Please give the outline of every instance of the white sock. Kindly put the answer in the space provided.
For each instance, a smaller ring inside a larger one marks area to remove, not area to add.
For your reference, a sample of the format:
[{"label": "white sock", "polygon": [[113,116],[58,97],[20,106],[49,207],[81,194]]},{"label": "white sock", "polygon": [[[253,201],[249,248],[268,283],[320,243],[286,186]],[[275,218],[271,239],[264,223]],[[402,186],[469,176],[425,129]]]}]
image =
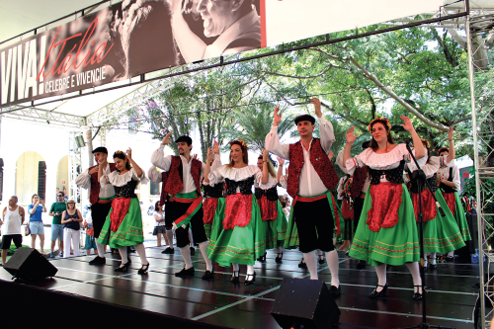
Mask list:
[{"label": "white sock", "polygon": [[449,257],[453,257],[454,259],[454,251],[452,251],[448,253],[447,256]]},{"label": "white sock", "polygon": [[326,259],[331,275],[331,285],[337,287],[339,287],[340,283],[339,278],[339,261],[338,254],[336,250],[332,250],[334,251],[326,252]]},{"label": "white sock", "polygon": [[[416,285],[420,286],[422,285],[422,281],[420,275],[419,266],[418,262],[414,262],[412,263],[406,263],[406,265],[408,268],[412,276],[414,286]],[[417,292],[422,293],[422,287],[418,288],[418,291],[415,291],[415,286],[414,288],[414,292]]]},{"label": "white sock", "polygon": [[136,245],[134,246],[140,258],[141,262],[142,265],[146,265],[150,263],[147,261],[145,249],[143,244],[142,243],[138,245]]},{"label": "white sock", "polygon": [[424,251],[424,267],[427,267],[428,263],[428,257],[429,253],[425,253]]},{"label": "white sock", "polygon": [[315,250],[311,252],[307,253],[302,253],[303,257],[309,271],[311,280],[318,280],[317,267],[316,254]]},{"label": "white sock", "polygon": [[232,264],[232,270],[235,272],[239,272],[239,264],[233,263]]},{"label": "white sock", "polygon": [[121,247],[123,248],[119,248],[118,250],[121,257],[121,264],[126,264],[128,262],[128,258],[127,247]]},{"label": "white sock", "polygon": [[436,257],[437,253],[431,253],[431,263],[432,265],[436,265],[437,264],[436,261]]},{"label": "white sock", "polygon": [[96,241],[97,253],[98,251],[98,256],[102,258],[105,258],[105,248],[106,246],[97,242]]},{"label": "white sock", "polygon": [[179,249],[182,255],[183,259],[185,263],[185,269],[189,269],[193,267],[190,252],[190,244],[189,244],[184,247]]},{"label": "white sock", "polygon": [[171,228],[170,230],[166,229],[166,235],[168,239],[169,243],[169,247],[173,249],[173,231]]},{"label": "white sock", "polygon": [[[378,285],[385,286],[387,282],[386,273],[387,268],[387,264],[382,264],[384,265],[376,266],[375,265],[375,270],[378,277]],[[383,287],[379,287],[375,290],[378,292],[382,291]]]},{"label": "white sock", "polygon": [[206,264],[206,270],[208,271],[212,271],[212,261],[208,258],[207,251],[206,253],[209,243],[209,241],[206,241],[199,243],[199,248],[204,260]]},{"label": "white sock", "polygon": [[254,265],[247,265],[247,275],[253,275],[254,273]]},{"label": "white sock", "polygon": [[317,248],[317,252],[318,256],[323,256],[324,254],[324,252],[322,250],[318,249]]},{"label": "white sock", "polygon": [[275,252],[278,254],[282,254],[283,252],[283,248],[284,247],[280,246],[275,248]]}]

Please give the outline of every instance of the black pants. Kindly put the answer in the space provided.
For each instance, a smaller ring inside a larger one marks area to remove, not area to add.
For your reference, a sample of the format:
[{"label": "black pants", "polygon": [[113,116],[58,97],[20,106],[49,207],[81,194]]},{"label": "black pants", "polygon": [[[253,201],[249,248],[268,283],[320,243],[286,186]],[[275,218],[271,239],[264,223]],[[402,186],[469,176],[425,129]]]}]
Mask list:
[{"label": "black pants", "polygon": [[360,197],[358,197],[354,202],[353,208],[354,210],[354,235],[356,231],[359,223],[362,210],[364,201],[364,199]]},{"label": "black pants", "polygon": [[94,234],[95,239],[97,239],[98,238],[103,227],[106,219],[111,208],[111,202],[105,203],[98,203],[100,202],[93,204],[91,207],[91,214],[93,222]]},{"label": "black pants", "polygon": [[13,241],[17,249],[22,247],[22,235],[20,234],[13,234],[11,235],[3,235],[2,238],[2,248],[3,250],[7,250],[10,248],[12,241]]},{"label": "black pants", "polygon": [[294,210],[295,221],[299,234],[300,243],[299,246],[299,250],[303,253],[307,253],[319,249],[325,252],[331,251],[335,249],[333,242],[333,237],[334,221],[330,205],[327,198],[325,198],[320,200],[312,202],[305,202],[297,201]]},{"label": "black pants", "polygon": [[[205,233],[203,221],[203,210],[201,205],[201,207],[192,218],[189,224],[184,228],[180,226],[175,231],[177,243],[177,248],[182,248],[186,246],[190,243],[189,236],[189,226],[191,226],[192,232],[192,236],[195,243],[200,243],[208,240]],[[177,219],[185,213],[191,204],[187,203],[173,202],[174,204],[172,207],[173,211],[173,215],[171,219],[172,222]],[[166,224],[166,217],[165,222]]]}]

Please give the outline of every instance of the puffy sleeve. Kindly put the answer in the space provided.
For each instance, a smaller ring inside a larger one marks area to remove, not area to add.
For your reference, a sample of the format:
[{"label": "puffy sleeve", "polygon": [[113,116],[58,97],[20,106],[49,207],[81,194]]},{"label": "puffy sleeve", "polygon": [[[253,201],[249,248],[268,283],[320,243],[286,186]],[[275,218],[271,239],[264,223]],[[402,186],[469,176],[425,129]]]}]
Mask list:
[{"label": "puffy sleeve", "polygon": [[346,182],[346,177],[341,177],[343,178],[340,178],[337,189],[338,199],[341,200],[342,198],[342,193],[344,189],[344,186]]},{"label": "puffy sleeve", "polygon": [[89,169],[83,172],[83,173],[77,176],[76,181],[75,181],[77,186],[82,188],[85,189],[89,189],[91,186],[91,177],[89,174]]},{"label": "puffy sleeve", "polygon": [[439,171],[440,166],[439,164],[440,160],[438,157],[434,156],[433,156],[431,157],[430,157],[429,161],[425,163],[422,167],[422,169],[424,172],[427,178],[430,178]]},{"label": "puffy sleeve", "polygon": [[352,158],[348,159],[345,163],[347,174],[353,175],[355,169],[364,167],[366,165],[366,161],[370,155],[373,151],[369,148],[367,148],[361,153]]},{"label": "puffy sleeve", "polygon": [[328,153],[331,148],[332,145],[335,141],[334,130],[332,125],[330,121],[328,121],[324,116],[320,116],[322,117],[318,119],[319,123],[320,138],[321,146],[326,153]]},{"label": "puffy sleeve", "polygon": [[209,182],[203,182],[203,185],[207,185],[214,186],[219,183],[222,182],[223,182],[225,173],[226,165],[224,165],[215,170],[210,172],[208,176]]},{"label": "puffy sleeve", "polygon": [[148,174],[149,180],[157,184],[160,184],[162,181],[162,177],[161,173],[158,172],[155,166],[151,166],[148,171]]},{"label": "puffy sleeve", "polygon": [[171,164],[171,155],[164,157],[164,145],[160,145],[160,146],[152,155],[151,159],[151,163],[155,166],[163,170],[168,171],[169,171]]},{"label": "puffy sleeve", "polygon": [[256,175],[255,179],[255,183],[256,187],[266,190],[271,188],[277,185],[277,179],[270,175],[269,176],[268,182],[266,184],[262,184],[263,172],[261,171],[259,171]]},{"label": "puffy sleeve", "polygon": [[453,165],[453,177],[452,182],[454,183],[455,187],[455,189],[459,191],[461,186],[461,184],[459,168],[455,165],[454,167]]},{"label": "puffy sleeve", "polygon": [[287,159],[289,159],[289,145],[287,144],[281,144],[279,139],[278,132],[277,133],[278,126],[272,126],[271,131],[266,135],[265,142],[266,149],[270,152],[271,152],[282,158]]},{"label": "puffy sleeve", "polygon": [[115,170],[108,175],[103,175],[100,180],[100,184],[102,189],[104,188],[108,185],[113,185],[112,180],[115,180],[115,176],[119,176],[119,172]]},{"label": "puffy sleeve", "polygon": [[134,180],[138,181],[142,184],[146,185],[149,181],[149,180],[146,176],[144,171],[143,170],[141,176],[138,176],[134,168],[131,168],[131,171],[130,169],[132,180]]},{"label": "puffy sleeve", "polygon": [[336,163],[345,174],[348,174],[347,169],[345,166],[345,164],[343,162],[343,156],[344,150],[342,150],[338,155],[336,159]]}]

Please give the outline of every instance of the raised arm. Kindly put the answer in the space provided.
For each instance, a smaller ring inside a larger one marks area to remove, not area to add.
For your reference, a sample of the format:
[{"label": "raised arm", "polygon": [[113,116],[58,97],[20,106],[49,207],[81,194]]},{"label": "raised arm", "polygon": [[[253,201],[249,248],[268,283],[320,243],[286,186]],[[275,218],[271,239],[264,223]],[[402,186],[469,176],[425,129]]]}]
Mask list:
[{"label": "raised arm", "polygon": [[279,108],[280,107],[276,107],[274,111],[274,120],[273,125],[270,132],[266,135],[265,142],[266,149],[271,152],[277,155],[277,156],[285,159],[289,159],[289,145],[280,143],[278,134],[277,129],[278,131],[278,126],[281,121],[281,114],[278,114]]},{"label": "raised arm", "polygon": [[343,152],[343,165],[346,169],[346,161],[350,159],[351,157],[351,148],[352,146],[355,142],[357,135],[354,131],[354,126],[351,126],[348,130],[346,134],[346,143]]},{"label": "raised arm", "polygon": [[277,182],[280,182],[281,178],[283,175],[283,169],[284,159],[283,159],[279,157],[277,158],[279,165],[277,173]]},{"label": "raised arm", "polygon": [[206,162],[204,172],[204,181],[205,183],[209,183],[209,174],[211,171],[211,161],[213,158],[213,151],[211,147],[208,148],[208,149]]},{"label": "raised arm", "polygon": [[448,131],[449,149],[449,153],[447,157],[447,162],[450,163],[454,160],[456,156],[455,151],[453,139],[454,135],[454,128],[452,127],[451,126],[449,131]]},{"label": "raised arm", "polygon": [[151,163],[155,166],[163,170],[168,171],[169,171],[171,164],[171,156],[164,157],[164,147],[170,143],[171,141],[171,137],[172,131],[170,131],[163,139],[163,140],[160,146],[153,154],[151,158]]},{"label": "raised arm", "polygon": [[143,171],[142,170],[137,163],[133,160],[132,155],[132,150],[133,149],[129,148],[127,150],[127,156],[129,160],[130,163],[134,169],[138,177],[140,177],[143,175]]},{"label": "raised arm", "polygon": [[269,174],[268,159],[268,151],[265,149],[263,149],[263,164],[262,179],[261,183],[263,184],[267,184],[269,180],[270,172]]},{"label": "raised arm", "polygon": [[413,142],[415,149],[415,157],[417,160],[423,158],[426,154],[426,152],[421,139],[418,135],[413,126],[410,119],[408,117],[401,115],[400,117],[404,123],[405,124],[402,124],[403,128],[409,132],[411,134]]},{"label": "raised arm", "polygon": [[[82,188],[85,189],[89,189],[91,186],[91,178],[89,170],[87,170],[77,176],[75,181],[77,186]],[[97,171],[97,167],[96,167],[92,169]]]},{"label": "raised arm", "polygon": [[317,98],[312,98],[310,103],[314,104],[315,109],[315,113],[318,119],[319,123],[320,138],[321,146],[325,152],[328,152],[335,141],[334,130],[332,124],[327,120],[326,120],[322,114],[321,107],[321,101]]}]

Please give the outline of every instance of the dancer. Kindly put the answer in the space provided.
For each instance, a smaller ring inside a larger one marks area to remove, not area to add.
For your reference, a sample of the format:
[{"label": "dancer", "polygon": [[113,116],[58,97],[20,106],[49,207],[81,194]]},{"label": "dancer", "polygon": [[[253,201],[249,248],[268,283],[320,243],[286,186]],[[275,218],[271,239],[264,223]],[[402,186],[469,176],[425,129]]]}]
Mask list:
[{"label": "dancer", "polygon": [[[438,188],[437,181],[437,173],[440,167],[440,162],[448,165],[453,162],[454,156],[449,156],[441,158],[430,156],[430,143],[426,140],[422,139],[422,143],[427,154],[421,159],[417,161],[425,174],[428,184],[421,187],[423,192],[419,195],[418,192],[419,188],[418,181],[412,179],[411,184],[411,194],[417,222],[418,224],[419,202],[420,197],[422,202],[424,242],[424,250],[425,254],[423,265],[427,271],[428,265],[428,258],[430,255],[430,266],[433,270],[437,268],[436,257],[437,253],[448,253],[465,246],[460,230],[441,193],[437,193]],[[432,195],[433,192],[436,197],[437,201],[443,210],[445,215],[441,216],[437,209],[436,203]],[[407,165],[412,174],[417,168],[415,163],[410,163]]]},{"label": "dancer", "polygon": [[163,139],[160,147],[153,154],[151,160],[152,164],[157,167],[168,172],[168,179],[162,191],[169,199],[166,207],[171,207],[171,211],[167,211],[165,218],[167,223],[169,217],[175,228],[177,243],[185,264],[184,269],[174,274],[179,277],[187,277],[194,276],[194,268],[192,263],[189,234],[189,225],[190,223],[194,242],[198,243],[201,253],[206,264],[206,271],[202,278],[205,280],[209,280],[213,279],[213,272],[212,263],[209,259],[206,252],[208,247],[209,242],[206,235],[203,222],[203,216],[202,199],[200,187],[201,176],[203,176],[204,168],[204,164],[191,156],[192,140],[189,136],[181,136],[175,141],[178,145],[180,156],[168,156],[164,157],[164,147],[171,142],[170,136],[172,132],[170,131]]},{"label": "dancer", "polygon": [[132,150],[129,148],[126,153],[121,151],[117,151],[112,155],[117,169],[108,175],[104,173],[103,166],[99,167],[98,175],[101,186],[103,188],[110,184],[114,186],[116,199],[115,197],[111,204],[111,208],[97,242],[103,245],[108,245],[112,248],[118,249],[121,257],[121,263],[119,267],[114,270],[117,272],[127,272],[130,265],[127,247],[134,246],[141,260],[142,267],[138,270],[138,274],[145,274],[149,268],[149,263],[146,257],[142,227],[141,211],[137,197],[134,191],[138,183],[147,184],[148,180],[142,170],[132,158]]},{"label": "dancer", "polygon": [[274,112],[274,121],[272,129],[266,137],[265,143],[267,150],[285,159],[289,159],[287,192],[294,199],[290,221],[296,218],[296,224],[300,240],[299,248],[302,253],[310,273],[311,279],[318,280],[316,256],[315,250],[320,249],[325,252],[327,261],[331,274],[331,283],[330,292],[334,297],[339,296],[341,292],[338,274],[339,270],[338,255],[333,242],[333,229],[335,225],[335,220],[339,220],[336,203],[330,191],[335,188],[338,182],[338,177],[327,155],[335,139],[332,124],[322,116],[320,100],[314,97],[311,101],[315,108],[315,112],[318,118],[321,139],[313,138],[315,118],[309,115],[301,115],[294,119],[301,139],[296,143],[288,145],[280,143],[277,131],[278,126],[281,121],[281,117],[278,113],[278,106]]},{"label": "dancer", "polygon": [[259,179],[261,173],[258,167],[253,165],[248,165],[248,159],[247,146],[243,140],[232,140],[230,144],[230,163],[222,166],[215,170],[211,170],[210,162],[214,152],[209,148],[203,185],[214,186],[224,180],[226,185],[226,192],[224,212],[215,217],[212,230],[210,244],[208,251],[209,257],[224,267],[232,265],[233,272],[231,280],[234,284],[239,282],[239,264],[247,265],[247,275],[243,285],[251,285],[255,280],[254,264],[256,259],[263,255],[266,249],[271,247],[266,239],[267,222],[261,220],[261,214],[256,198],[252,193],[252,187],[256,178]]},{"label": "dancer", "polygon": [[[283,256],[283,246],[286,235],[286,231],[287,221],[282,207],[278,197],[277,188],[278,182],[276,173],[273,164],[269,158],[267,150],[263,150],[263,155],[258,156],[258,166],[262,173],[258,180],[255,181],[255,193],[261,213],[261,217],[263,221],[267,221],[267,238],[271,243],[275,245],[275,251],[277,255],[275,259],[276,263],[281,263]],[[266,260],[266,253],[257,260],[264,261]]]},{"label": "dancer", "polygon": [[63,232],[65,244],[64,243],[63,257],[66,258],[70,257],[71,245],[72,241],[72,247],[75,257],[80,256],[80,234],[81,222],[83,221],[83,217],[79,210],[75,206],[75,201],[71,199],[67,203],[67,209],[62,213],[61,220],[61,224],[64,224]]},{"label": "dancer", "polygon": [[106,184],[104,188],[99,184],[98,173],[100,167],[102,168],[104,175],[108,175],[116,170],[116,167],[114,163],[107,163],[108,151],[106,147],[98,147],[92,151],[97,165],[90,168],[76,178],[76,185],[85,189],[90,189],[90,193],[91,213],[94,232],[98,254],[94,259],[89,262],[90,265],[103,265],[106,263],[105,252],[105,246],[97,242],[101,231],[111,207],[111,203],[115,195],[114,187],[110,184]]},{"label": "dancer", "polygon": [[[413,300],[422,300],[422,283],[420,275],[418,262],[420,258],[418,232],[410,196],[404,184],[403,175],[405,160],[409,161],[410,157],[405,144],[395,145],[390,131],[391,125],[385,117],[378,117],[371,121],[368,128],[372,136],[370,147],[351,159],[351,148],[357,136],[354,132],[354,126],[350,127],[346,134],[346,143],[343,156],[343,162],[348,172],[352,175],[356,169],[367,165],[371,179],[371,186],[365,198],[361,216],[349,255],[354,258],[366,261],[370,265],[375,267],[378,278],[378,284],[368,297],[372,298],[385,296],[388,286],[386,279],[386,265],[401,265],[406,264],[413,277],[414,289]],[[416,146],[415,157],[420,160],[426,154],[420,139],[408,117],[402,116],[403,126],[411,135]]]},{"label": "dancer", "polygon": [[[343,157],[344,151],[341,151],[337,157],[336,162],[340,168],[349,178],[344,181],[343,186],[341,186],[341,194],[345,202],[346,199],[349,208],[353,214],[352,238],[353,238],[359,223],[361,216],[364,200],[370,184],[370,178],[368,174],[368,170],[366,166],[360,168],[356,168],[353,175],[349,175],[347,170],[343,162]],[[366,267],[366,262],[360,259],[357,264],[357,269],[362,269]],[[369,147],[370,143],[365,141],[362,145],[362,149],[364,150]],[[338,187],[338,193],[340,193],[340,184]],[[347,229],[346,222],[345,224],[345,229]]]}]

